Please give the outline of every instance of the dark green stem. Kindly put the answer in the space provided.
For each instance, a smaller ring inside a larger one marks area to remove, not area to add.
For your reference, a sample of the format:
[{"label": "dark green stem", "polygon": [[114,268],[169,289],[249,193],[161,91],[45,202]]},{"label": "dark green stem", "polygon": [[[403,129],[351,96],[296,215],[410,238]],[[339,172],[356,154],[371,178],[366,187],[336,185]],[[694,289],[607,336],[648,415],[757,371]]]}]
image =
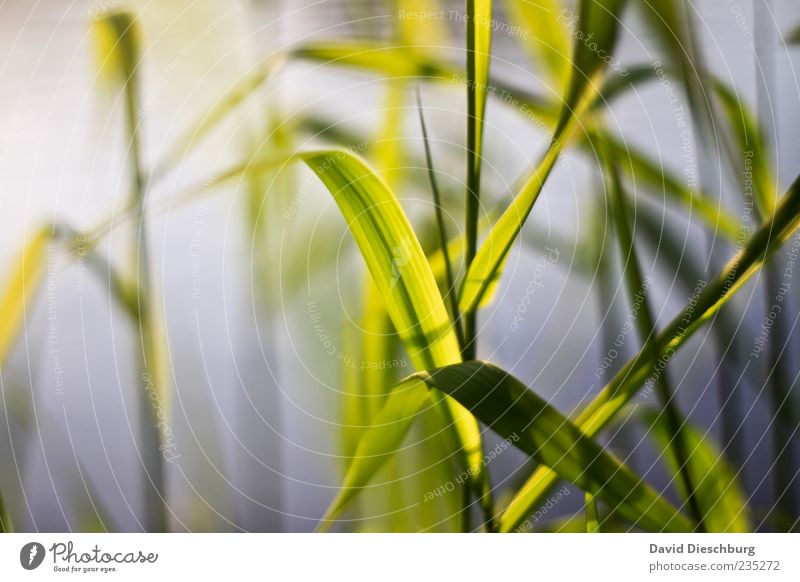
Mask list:
[{"label": "dark green stem", "polygon": [[[608,187],[614,212],[614,220],[618,236],[620,256],[623,267],[623,277],[631,303],[640,301],[639,313],[634,321],[643,346],[643,351],[647,349],[653,361],[658,359],[657,349],[653,341],[657,331],[655,321],[648,301],[635,246],[635,242],[626,211],[626,202],[617,168],[608,156],[603,155]],[[671,444],[691,515],[695,521],[698,531],[705,532],[704,516],[697,499],[690,471],[689,459],[690,455],[687,449],[685,434],[685,421],[678,410],[665,367],[656,377],[655,384],[671,435]],[[601,150],[604,154],[608,151],[601,146]]]},{"label": "dark green stem", "polygon": [[448,239],[444,222],[442,204],[435,173],[419,88],[417,87],[416,97],[419,117],[423,138],[428,175],[433,196],[439,241],[444,256],[447,291],[451,309],[451,316],[453,320],[460,347],[464,350],[464,334],[458,302],[451,260],[448,247]]}]

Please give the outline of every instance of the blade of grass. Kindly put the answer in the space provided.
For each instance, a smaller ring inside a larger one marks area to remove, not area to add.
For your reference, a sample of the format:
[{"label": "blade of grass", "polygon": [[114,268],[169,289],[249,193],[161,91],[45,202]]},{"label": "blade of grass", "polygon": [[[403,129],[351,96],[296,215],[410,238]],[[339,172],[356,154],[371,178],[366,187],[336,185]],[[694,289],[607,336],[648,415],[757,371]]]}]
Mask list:
[{"label": "blade of grass", "polygon": [[138,100],[139,33],[132,15],[125,12],[109,13],[95,23],[98,53],[103,70],[107,72],[110,78],[122,86],[126,126],[129,137],[128,149],[131,159],[132,198],[130,203],[138,219],[135,243],[136,300],[139,318],[139,373],[137,382],[139,386],[140,444],[138,452],[145,472],[145,528],[149,531],[167,531],[167,518],[161,445],[163,441],[162,428],[164,424],[158,416],[164,409],[163,399],[166,394],[166,374],[160,363],[158,325],[149,292],[151,285],[144,213],[147,184],[141,152]]},{"label": "blade of grass", "polygon": [[[798,458],[798,441],[793,437],[800,423],[792,390],[792,371],[789,356],[784,351],[790,343],[791,329],[795,323],[785,310],[779,309],[770,338],[768,365],[771,372],[767,378],[773,418],[773,455],[774,479],[773,526],[776,531],[800,531],[800,481],[795,473],[797,465],[793,460]],[[774,153],[778,148],[778,141],[774,100],[778,86],[775,47],[780,45],[779,33],[774,22],[774,1],[768,0],[754,4],[753,11],[754,18],[756,93],[757,120],[743,116],[750,123],[736,134],[742,151],[750,156],[755,195],[761,215],[771,215],[779,192],[774,177],[778,172]],[[768,267],[766,275],[766,309],[768,314],[775,310],[774,305],[785,292],[783,285],[789,265],[786,254],[780,253]]]},{"label": "blade of grass", "polygon": [[[734,471],[712,443],[696,427],[688,426],[683,431],[688,447],[692,452],[686,467],[692,476],[692,481],[696,486],[695,493],[702,509],[707,530],[712,533],[743,533],[753,531],[748,519],[747,496],[740,484]],[[665,416],[655,411],[647,411],[642,417],[652,436],[667,454],[666,459],[671,472],[677,476],[681,470],[671,445],[672,431]],[[681,494],[685,500],[688,494],[679,480]]]},{"label": "blade of grass", "polygon": [[525,33],[517,35],[527,46],[535,61],[545,71],[553,85],[554,92],[559,95],[565,90],[570,74],[570,49],[569,32],[562,20],[562,15],[566,14],[561,0],[510,0],[506,5],[512,19]]},{"label": "blade of grass", "polygon": [[[378,74],[384,77],[410,77],[428,80],[455,83],[462,86],[467,82],[461,70],[444,61],[425,54],[408,52],[404,47],[374,43],[345,42],[332,42],[308,43],[300,46],[291,53],[290,58],[310,60],[323,63],[327,66],[344,66],[367,72]],[[492,81],[493,94],[514,96],[512,100],[518,108],[523,108],[536,118],[554,123],[558,116],[559,110],[557,106],[538,95],[498,81]]]},{"label": "blade of grass", "polygon": [[444,263],[443,270],[446,278],[447,292],[450,301],[451,315],[455,325],[460,347],[463,351],[465,345],[460,312],[458,306],[455,283],[450,255],[448,239],[443,216],[443,208],[440,196],[435,173],[419,88],[417,88],[417,106],[420,124],[422,132],[426,163],[434,205],[439,245]]},{"label": "blade of grass", "polygon": [[[522,450],[543,463],[552,465],[559,474],[604,500],[621,515],[643,527],[656,531],[685,531],[692,526],[679,512],[561,415],[518,381],[503,371],[485,362],[471,361],[427,372],[419,372],[400,382],[392,391],[377,417],[375,425],[361,441],[357,453],[359,471],[349,473],[332,507],[338,512],[356,497],[386,459],[394,455],[421,409],[434,403],[445,392],[468,407],[483,421]],[[392,431],[381,430],[386,424],[392,425]]]},{"label": "blade of grass", "polygon": [[[716,95],[707,85],[710,77],[704,57],[693,30],[693,12],[697,11],[692,5],[674,0],[661,0],[656,8],[647,0],[643,0],[646,23],[650,25],[655,37],[665,49],[684,86],[689,107],[691,121],[698,144],[696,159],[698,166],[696,173],[702,190],[709,194],[719,193],[715,197],[720,204],[724,185],[723,176],[727,175],[735,180],[743,193],[745,189],[744,177],[740,167],[742,161],[737,159],[729,126],[720,119]],[[717,328],[712,328],[714,342],[718,356],[716,387],[721,408],[719,417],[724,437],[726,454],[739,466],[745,463],[746,449],[743,433],[746,417],[740,393],[725,397],[728,386],[737,386],[738,337],[724,337]],[[707,270],[710,275],[722,266],[722,249],[707,233],[706,238],[710,250]]]},{"label": "blade of grass", "polygon": [[[489,81],[492,23],[492,0],[466,0],[467,25],[467,159],[465,231],[466,235],[465,266],[468,271],[476,255],[480,204],[480,188],[483,142],[484,118]],[[464,340],[462,353],[465,360],[474,359],[476,351],[476,313],[472,311],[464,314],[463,334]]]},{"label": "blade of grass", "polygon": [[[395,197],[383,181],[361,159],[349,152],[340,149],[298,153],[291,157],[305,162],[317,175],[332,195],[349,227],[395,328],[417,369],[427,369],[460,361],[460,351],[454,329],[426,258],[406,216]],[[443,407],[449,414],[475,481],[483,482],[485,474],[480,464],[481,457],[480,430],[474,418],[454,401],[445,398]],[[347,475],[363,476],[364,472],[354,461]],[[333,505],[327,515],[328,521],[338,514],[340,508]],[[384,431],[391,432],[395,427],[386,427]]]},{"label": "blade of grass", "polygon": [[588,143],[599,138],[603,139],[613,156],[620,164],[621,168],[633,178],[637,184],[642,184],[646,190],[670,199],[683,206],[692,216],[696,215],[705,224],[708,229],[732,243],[736,243],[740,236],[740,221],[719,205],[710,200],[702,194],[684,185],[678,178],[630,144],[624,143],[602,131],[596,131]]},{"label": "blade of grass", "polygon": [[398,13],[396,38],[398,45],[402,45],[412,54],[420,53],[421,55],[434,54],[439,47],[450,46],[448,36],[447,22],[442,18],[428,18],[418,19],[408,16],[418,14],[433,14],[442,13],[442,3],[437,0],[396,0]]},{"label": "blade of grass", "polygon": [[252,71],[248,73],[214,103],[210,109],[183,132],[168,150],[151,174],[151,181],[157,181],[164,177],[184,159],[194,147],[198,145],[205,139],[244,102],[250,97],[282,68],[286,59],[285,55],[278,54],[261,63]]},{"label": "blade of grass", "polygon": [[397,452],[414,420],[424,408],[432,406],[431,394],[424,382],[413,376],[409,379],[402,381],[390,391],[383,405],[373,419],[371,427],[367,429],[359,441],[353,458],[337,495],[322,518],[317,531],[325,531],[331,527],[340,514],[369,484],[375,475]]},{"label": "blade of grass", "polygon": [[[654,350],[641,351],[621,369],[600,393],[576,418],[576,424],[587,436],[594,436],[612,420],[650,377],[658,365],[665,365],[678,349],[706,322],[712,319],[718,311],[800,227],[800,177],[798,177],[781,200],[773,216],[758,229],[743,248],[733,256],[727,264],[653,340]],[[500,531],[512,531],[532,513],[558,478],[549,468],[537,469],[509,505],[500,522]],[[652,360],[651,353],[659,353],[657,362]]]},{"label": "blade of grass", "polygon": [[579,27],[580,34],[577,38],[594,38],[593,51],[580,39],[575,42],[572,77],[564,100],[564,104],[549,145],[543,157],[511,204],[491,230],[468,270],[461,290],[460,305],[462,313],[469,314],[476,310],[492,281],[496,279],[515,240],[532,209],[562,149],[562,144],[567,142],[578,120],[588,108],[598,93],[600,77],[605,69],[606,61],[598,56],[599,50],[608,55],[612,54],[624,0],[585,0],[580,4]]},{"label": "blade of grass", "polygon": [[[635,322],[643,349],[651,350],[648,356],[653,360],[657,359],[658,355],[652,346],[652,339],[657,332],[656,324],[647,298],[644,294],[645,284],[641,272],[635,240],[628,219],[622,185],[617,168],[609,151],[601,140],[599,150],[603,162],[606,186],[608,190],[616,230],[624,282],[627,289],[628,299],[632,306],[641,295],[641,302]],[[678,409],[665,366],[656,379],[655,384],[671,435],[670,444],[677,459],[681,481],[686,492],[689,509],[699,531],[705,531],[703,515],[695,495],[695,490],[688,467],[689,461],[686,440],[683,431],[685,421]]]},{"label": "blade of grass", "polygon": [[0,297],[0,370],[8,358],[31,305],[34,295],[41,285],[46,270],[48,247],[52,242],[53,232],[51,226],[40,229],[32,236],[14,264],[7,282]]},{"label": "blade of grass", "polygon": [[691,523],[657,493],[556,410],[510,374],[487,362],[471,361],[438,369],[422,376],[424,381],[456,399],[484,423],[516,446],[583,490],[590,492],[609,505],[611,509],[638,525],[652,531],[685,531],[691,528]]},{"label": "blade of grass", "polygon": [[[780,532],[800,532],[800,482],[796,474],[799,442],[795,437],[800,422],[793,387],[791,360],[786,350],[791,341],[791,330],[795,323],[785,309],[778,309],[769,339],[768,368],[769,397],[773,422],[773,500],[771,517],[774,530]],[[778,148],[774,97],[777,93],[778,82],[775,47],[780,45],[779,33],[774,24],[774,2],[767,0],[754,6],[756,97],[757,122],[751,132],[755,139],[747,141],[740,139],[741,149],[750,155],[756,199],[760,202],[761,215],[769,214],[773,209],[770,205],[779,193],[774,180],[778,170],[774,153]],[[785,286],[786,274],[792,271],[786,253],[782,253],[767,267],[765,310],[771,316],[786,290]],[[745,150],[753,144],[750,151]]]},{"label": "blade of grass", "polygon": [[785,37],[786,44],[795,45],[800,44],[800,25],[795,25],[795,27],[790,30]]}]

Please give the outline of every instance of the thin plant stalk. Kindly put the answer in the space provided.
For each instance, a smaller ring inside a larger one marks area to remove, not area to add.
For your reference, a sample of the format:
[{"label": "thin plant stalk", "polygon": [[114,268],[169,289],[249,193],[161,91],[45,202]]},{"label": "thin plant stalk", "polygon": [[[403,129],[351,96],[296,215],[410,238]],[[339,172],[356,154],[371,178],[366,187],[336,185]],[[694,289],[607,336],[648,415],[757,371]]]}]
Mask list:
[{"label": "thin plant stalk", "polygon": [[448,248],[448,238],[444,222],[442,204],[435,173],[421,98],[419,87],[417,87],[417,107],[423,138],[428,176],[433,197],[439,242],[444,257],[446,282],[451,312],[460,346],[464,350],[464,334],[458,302],[450,254]]},{"label": "thin plant stalk", "polygon": [[[628,221],[626,204],[618,169],[605,154],[603,158],[609,188],[623,272],[623,277],[631,304],[641,297],[639,313],[634,321],[644,349],[648,349],[653,360],[657,359],[658,355],[652,339],[656,333],[656,325],[648,299],[644,294],[644,284],[632,230]],[[680,479],[686,493],[689,510],[700,532],[705,532],[704,517],[696,496],[695,488],[689,470],[689,454],[684,433],[685,421],[678,410],[666,367],[655,378],[655,384],[671,434],[670,445],[673,449],[679,470]]]},{"label": "thin plant stalk", "polygon": [[162,379],[158,367],[156,329],[152,303],[149,296],[150,285],[149,260],[144,212],[147,185],[141,151],[141,144],[137,102],[138,90],[136,70],[138,66],[138,52],[135,39],[136,31],[133,18],[124,12],[108,16],[108,23],[113,29],[118,39],[115,48],[119,53],[124,85],[123,93],[131,159],[132,194],[130,203],[138,222],[138,230],[134,234],[134,244],[135,284],[133,288],[138,315],[139,354],[139,375],[137,382],[140,406],[140,456],[146,473],[145,494],[145,508],[146,518],[144,526],[148,531],[166,531],[166,512],[163,464],[161,450],[162,441],[159,416],[160,383]]},{"label": "thin plant stalk", "polygon": [[[467,0],[467,125],[467,168],[465,232],[466,240],[465,257],[465,267],[468,272],[477,252],[477,241],[480,201],[481,157],[482,153],[483,121],[486,100],[488,73],[488,63],[481,62],[485,69],[479,66],[478,60],[487,57],[476,52],[476,45],[488,43],[486,38],[478,38],[482,33],[481,27],[486,25],[476,18],[476,7],[485,13],[488,4],[489,19],[491,15],[491,1],[481,0]],[[464,361],[474,359],[476,354],[476,336],[477,309],[465,313],[463,329],[464,341],[462,352]],[[491,28],[488,36],[490,43]]]}]

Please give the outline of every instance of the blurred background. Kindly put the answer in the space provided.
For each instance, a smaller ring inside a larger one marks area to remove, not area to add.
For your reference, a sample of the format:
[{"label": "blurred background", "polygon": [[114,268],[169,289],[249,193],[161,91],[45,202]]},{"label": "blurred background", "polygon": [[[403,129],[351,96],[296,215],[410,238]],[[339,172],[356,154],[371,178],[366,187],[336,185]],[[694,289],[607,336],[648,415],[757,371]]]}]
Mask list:
[{"label": "blurred background", "polygon": [[[358,70],[317,59],[286,58],[280,69],[149,185],[146,217],[152,296],[169,365],[162,403],[170,438],[164,464],[169,529],[176,531],[311,531],[341,484],[347,448],[347,416],[342,405],[350,371],[363,367],[393,368],[399,378],[414,371],[402,349],[387,359],[366,360],[351,338],[384,332],[364,328],[365,273],[359,255],[330,196],[304,166],[202,189],[204,183],[272,148],[302,149],[337,142],[368,158],[396,190],[423,243],[436,241],[414,92],[420,86],[437,171],[446,200],[446,225],[452,237],[462,228],[466,97],[462,85]],[[92,34],[94,23],[110,11],[129,10],[141,31],[138,116],[144,166],[152,171],[199,120],[254,70],[311,43],[365,40],[396,45],[412,39],[463,71],[464,7],[462,2],[409,3],[425,13],[443,10],[442,17],[407,17],[396,2],[349,0],[134,1],[6,0],[0,6],[0,278],[4,281],[20,251],[43,226],[59,223],[81,231],[119,220],[98,246],[98,254],[124,272],[137,224],[125,221],[131,151],[120,97],[102,78]],[[146,527],[136,370],[137,329],[109,294],[110,279],[65,252],[48,255],[46,278],[0,375],[0,490],[17,531],[138,531]],[[608,215],[593,156],[572,149],[560,160],[509,259],[497,298],[480,316],[479,356],[506,368],[566,414],[588,400],[638,349],[617,261],[611,252],[599,269]],[[775,468],[770,463],[773,419],[765,394],[765,358],[751,357],[770,303],[758,280],[745,288],[727,309],[727,328],[703,328],[669,365],[682,410],[722,448],[739,462],[756,529],[767,529]],[[707,66],[757,112],[767,128],[773,171],[784,190],[800,168],[799,49],[782,41],[800,21],[798,0],[689,2]],[[642,218],[636,225],[651,305],[662,324],[675,315],[694,293],[677,281],[675,265],[687,263],[713,274],[734,250],[661,195],[640,195]],[[714,153],[694,144],[687,153],[680,111],[687,103],[675,80],[674,91],[659,83],[643,83],[611,103],[609,118],[614,131],[681,179],[714,167]],[[423,496],[459,473],[426,442],[410,438],[409,449],[376,485],[392,502],[366,502],[348,529],[450,530],[447,499],[426,517]],[[486,213],[509,201],[520,179],[545,147],[548,134],[536,118],[496,95],[488,101],[483,187]],[[525,52],[526,31],[513,28],[510,2],[497,1],[491,82],[558,99],[559,92]],[[674,486],[636,422],[622,422],[605,433],[611,449],[670,497]],[[630,3],[617,53],[621,68],[669,60],[642,22],[641,3]],[[523,454],[510,447],[489,465],[499,500],[531,472]],[[794,282],[783,307],[788,332],[782,343],[797,401],[799,284]],[[710,170],[702,177],[716,201],[741,220],[745,210],[731,180]],[[582,496],[572,494],[547,511],[540,525],[581,510]],[[406,523],[387,525],[384,513],[410,507]],[[201,185],[200,193],[187,202],[180,194]],[[417,480],[414,494],[396,484]],[[487,448],[500,440],[487,431]],[[800,468],[796,450],[788,462]],[[800,498],[796,479],[790,496]]]}]

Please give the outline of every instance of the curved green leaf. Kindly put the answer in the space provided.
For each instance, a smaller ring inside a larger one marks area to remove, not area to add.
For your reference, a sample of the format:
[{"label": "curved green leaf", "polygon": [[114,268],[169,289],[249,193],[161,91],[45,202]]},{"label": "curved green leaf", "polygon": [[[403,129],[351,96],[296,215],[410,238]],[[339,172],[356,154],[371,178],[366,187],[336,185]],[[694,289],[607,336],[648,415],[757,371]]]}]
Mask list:
[{"label": "curved green leaf", "polygon": [[470,361],[432,371],[424,380],[457,400],[483,422],[519,448],[559,475],[608,504],[611,510],[646,529],[654,531],[686,531],[692,528],[691,522],[622,464],[605,451],[564,416],[511,375],[491,364],[477,361]]},{"label": "curved green leaf", "polygon": [[339,515],[369,483],[374,476],[397,451],[420,411],[432,404],[430,391],[422,378],[421,373],[401,382],[390,391],[383,405],[374,417],[370,428],[365,431],[359,441],[352,461],[348,469],[341,487],[320,522],[317,531],[324,531],[331,527]]},{"label": "curved green leaf", "polygon": [[[463,72],[458,68],[447,62],[416,51],[409,51],[402,47],[376,43],[339,41],[335,42],[306,43],[294,50],[290,56],[294,58],[310,60],[323,63],[327,65],[342,66],[387,77],[415,77],[433,81],[442,81],[464,85],[468,82]],[[539,119],[555,123],[559,110],[539,95],[492,80],[493,94],[512,97],[516,106],[525,110],[529,116],[533,114]]]},{"label": "curved green leaf", "polygon": [[[397,199],[380,177],[358,157],[344,150],[326,150],[300,153],[291,157],[303,160],[320,178],[334,198],[351,231],[387,311],[416,368],[422,370],[460,362],[460,351],[455,332],[429,264],[408,220]],[[447,419],[455,428],[467,462],[476,480],[487,479],[480,466],[481,452],[480,430],[474,418],[456,402],[445,398],[442,407]],[[364,464],[357,457],[348,470],[346,484],[360,483],[378,465]],[[397,427],[385,422],[382,438],[392,441]],[[335,504],[328,513],[329,519],[339,512]]]},{"label": "curved green leaf", "polygon": [[454,330],[427,260],[416,236],[398,201],[380,177],[358,157],[343,150],[324,150],[297,154],[318,176],[334,198],[360,250],[374,282],[395,327],[416,366],[420,369],[426,369],[459,361],[459,349]]}]

